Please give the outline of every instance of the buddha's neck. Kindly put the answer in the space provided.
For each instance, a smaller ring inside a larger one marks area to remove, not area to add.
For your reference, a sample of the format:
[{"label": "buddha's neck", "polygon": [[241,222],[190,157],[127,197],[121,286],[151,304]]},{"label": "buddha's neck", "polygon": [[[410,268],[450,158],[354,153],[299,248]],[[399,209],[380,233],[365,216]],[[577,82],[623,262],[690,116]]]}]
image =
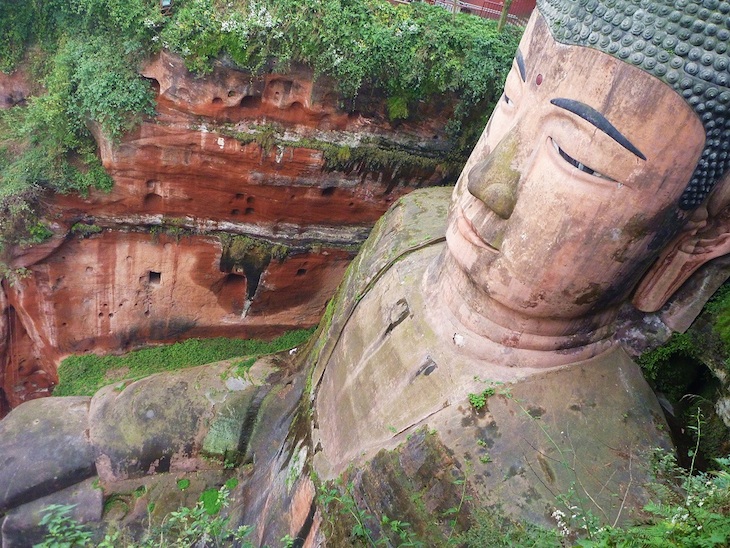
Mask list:
[{"label": "buddha's neck", "polygon": [[476,286],[457,265],[446,247],[430,266],[424,278],[424,290],[431,305],[432,323],[447,326],[439,329],[459,329],[470,343],[464,345],[464,351],[478,358],[505,365],[522,365],[537,367],[550,367],[568,364],[590,358],[608,350],[612,345],[614,310],[580,318],[567,320],[530,317],[505,307],[493,299],[481,288]]}]

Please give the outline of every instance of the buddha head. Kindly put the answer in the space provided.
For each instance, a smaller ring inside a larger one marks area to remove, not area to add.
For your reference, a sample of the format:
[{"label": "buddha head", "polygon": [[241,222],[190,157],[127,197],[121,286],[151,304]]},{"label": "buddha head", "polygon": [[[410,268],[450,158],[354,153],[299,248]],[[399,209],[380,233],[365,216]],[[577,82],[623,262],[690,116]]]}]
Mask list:
[{"label": "buddha head", "polygon": [[730,78],[727,45],[730,38],[730,3],[712,0],[696,3],[685,0],[540,0],[520,43],[501,98],[455,187],[447,232],[447,263],[460,293],[468,294],[478,314],[507,330],[547,337],[600,332],[609,324],[619,306],[630,298],[644,311],[656,311],[699,265],[730,250],[722,205],[712,208],[713,195],[725,187],[724,175],[730,164]]}]

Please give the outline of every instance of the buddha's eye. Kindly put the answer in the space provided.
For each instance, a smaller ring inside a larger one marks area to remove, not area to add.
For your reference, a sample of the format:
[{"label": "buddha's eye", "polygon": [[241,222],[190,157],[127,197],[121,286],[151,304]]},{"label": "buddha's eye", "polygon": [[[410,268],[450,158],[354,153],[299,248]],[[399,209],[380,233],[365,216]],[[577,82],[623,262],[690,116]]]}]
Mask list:
[{"label": "buddha's eye", "polygon": [[551,138],[552,145],[561,157],[567,162],[571,165],[583,172],[593,176],[605,179],[611,181],[615,180],[595,170],[576,160],[570,156],[563,150],[559,146],[556,141]]}]

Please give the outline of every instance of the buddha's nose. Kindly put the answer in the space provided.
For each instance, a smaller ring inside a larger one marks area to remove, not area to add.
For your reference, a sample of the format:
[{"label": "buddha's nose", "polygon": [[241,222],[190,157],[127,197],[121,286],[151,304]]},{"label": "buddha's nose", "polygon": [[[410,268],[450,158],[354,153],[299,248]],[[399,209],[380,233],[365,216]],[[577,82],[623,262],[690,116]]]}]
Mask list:
[{"label": "buddha's nose", "polygon": [[501,218],[507,220],[511,215],[517,202],[517,189],[521,174],[511,167],[514,148],[503,140],[486,159],[476,164],[469,172],[467,187],[470,193],[481,201]]}]

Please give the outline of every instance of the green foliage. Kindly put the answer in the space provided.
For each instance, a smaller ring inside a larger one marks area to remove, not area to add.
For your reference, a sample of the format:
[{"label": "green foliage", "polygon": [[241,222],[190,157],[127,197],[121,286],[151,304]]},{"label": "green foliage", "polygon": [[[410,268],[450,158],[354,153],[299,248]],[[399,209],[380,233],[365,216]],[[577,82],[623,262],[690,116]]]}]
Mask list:
[{"label": "green foliage", "polygon": [[553,548],[561,545],[560,538],[556,531],[543,528],[524,522],[513,520],[505,516],[499,508],[484,508],[476,513],[475,521],[471,528],[456,538],[456,545],[466,548],[511,548],[515,547],[526,548]]},{"label": "green foliage", "polygon": [[47,537],[39,544],[35,545],[36,548],[69,548],[91,546],[92,533],[68,515],[76,505],[64,505],[54,504],[46,507],[44,514],[39,524],[46,527],[48,532]]},{"label": "green foliage", "polygon": [[230,518],[223,515],[221,511],[229,506],[231,500],[229,483],[219,489],[211,489],[204,491],[194,508],[183,507],[167,515],[162,524],[143,532],[139,540],[132,540],[132,532],[124,530],[110,531],[100,543],[93,543],[91,533],[86,527],[67,516],[73,506],[52,505],[46,508],[41,524],[47,527],[47,534],[43,542],[35,546],[42,548],[113,548],[123,545],[127,548],[158,548],[164,546],[181,546],[220,547],[236,545],[245,548],[253,548],[252,543],[246,539],[253,528],[249,526],[241,526],[233,530],[229,529]]},{"label": "green foliage", "polygon": [[69,357],[63,360],[58,369],[59,383],[54,390],[54,396],[85,395],[92,395],[100,388],[115,381],[121,381],[118,376],[122,374],[124,379],[138,379],[161,371],[171,371],[237,357],[267,354],[287,349],[302,344],[311,334],[312,330],[298,330],[289,332],[271,341],[218,338],[210,339],[191,339],[170,345],[143,349],[120,356],[101,356],[90,354]]},{"label": "green foliage", "polygon": [[696,345],[689,333],[674,333],[667,343],[649,352],[642,354],[637,360],[647,380],[660,391],[666,394],[674,401],[679,401],[686,393],[686,389],[693,379],[696,372],[694,366],[688,366],[688,362],[693,365],[698,353]]},{"label": "green foliage", "polygon": [[679,485],[680,489],[662,488],[657,492],[659,496],[644,507],[649,516],[641,523],[624,528],[604,527],[597,530],[587,539],[580,540],[577,544],[584,547],[637,546],[707,547],[727,546],[730,542],[730,459],[725,458],[715,460],[720,469],[711,473],[694,474],[677,466],[674,455],[661,453],[658,458],[657,471],[665,481]]},{"label": "green foliage", "polygon": [[77,235],[81,238],[86,238],[92,235],[102,232],[102,228],[95,224],[89,224],[80,222],[74,224],[71,228],[70,232]]},{"label": "green foliage", "polygon": [[[29,98],[27,106],[10,109],[0,114],[0,211],[11,208],[6,200],[26,200],[27,208],[16,210],[0,228],[0,251],[30,239],[28,228],[38,221],[37,198],[42,191],[86,193],[90,188],[109,189],[113,182],[100,164],[90,127],[115,140],[145,117],[154,114],[150,85],[136,73],[140,61],[164,46],[182,55],[190,68],[201,73],[212,70],[213,60],[222,56],[255,73],[286,71],[293,61],[310,65],[317,75],[328,75],[336,81],[347,107],[357,109],[357,97],[365,91],[389,97],[386,107],[391,120],[406,119],[416,112],[421,101],[439,95],[459,98],[448,131],[457,144],[454,162],[459,165],[472,147],[502,88],[521,30],[510,28],[499,34],[494,22],[461,14],[454,16],[442,9],[419,1],[396,7],[383,0],[265,0],[225,3],[214,0],[177,0],[171,17],[163,17],[155,0],[34,0],[0,3],[0,70],[11,71],[25,55],[42,92]],[[434,169],[438,161],[375,148],[352,151],[333,146],[324,153],[330,167],[348,169]],[[270,125],[252,137],[267,153],[278,141],[278,130]]]},{"label": "green foliage", "polygon": [[477,411],[479,411],[486,406],[487,399],[492,396],[496,393],[495,387],[491,386],[479,393],[472,393],[468,394],[468,399],[472,407]]},{"label": "green foliage", "polygon": [[[376,534],[368,525],[378,523],[373,516],[359,506],[353,495],[354,488],[352,483],[345,486],[339,480],[336,484],[322,485],[318,492],[317,501],[326,517],[331,520],[337,515],[339,520],[350,525],[348,544],[352,546],[361,545],[370,547],[387,546],[395,546],[400,548],[415,547],[423,548],[427,545],[419,540],[409,523],[383,515],[380,520],[379,527],[380,533]],[[330,526],[334,527],[334,523],[330,521]]]},{"label": "green foliage", "polygon": [[39,221],[28,227],[28,239],[21,242],[21,245],[30,245],[40,243],[50,238],[53,234],[53,233],[46,225]]},{"label": "green foliage", "polygon": [[202,492],[200,496],[200,501],[205,512],[212,516],[220,512],[223,502],[219,496],[218,490],[213,487]]},{"label": "green foliage", "polygon": [[[92,187],[108,191],[113,184],[100,163],[90,128],[96,124],[109,138],[116,139],[139,122],[142,116],[154,114],[152,95],[148,83],[136,73],[137,64],[148,52],[146,45],[151,38],[151,29],[144,25],[144,19],[159,12],[154,3],[143,0],[46,0],[5,3],[0,4],[0,70],[12,70],[29,47],[33,46],[30,71],[38,80],[38,94],[28,98],[27,106],[0,111],[0,209],[7,210],[16,205],[10,221],[0,224],[0,251],[15,245],[23,245],[37,237],[29,227],[37,226],[39,194],[45,191],[86,193]],[[25,202],[25,209],[17,208],[17,202]]]},{"label": "green foliage", "polygon": [[420,100],[439,94],[457,93],[460,103],[451,126],[454,137],[471,125],[482,126],[500,93],[522,30],[510,27],[499,33],[495,22],[460,14],[455,16],[440,8],[419,1],[396,7],[383,0],[263,0],[228,4],[224,7],[213,0],[181,0],[176,6],[173,17],[160,33],[162,44],[183,56],[191,69],[200,72],[212,71],[212,60],[225,54],[241,67],[257,73],[268,67],[279,72],[287,70],[293,61],[307,63],[317,73],[333,77],[346,100],[353,100],[365,89],[375,89],[390,99],[388,108],[391,119],[406,118]]},{"label": "green foliage", "polygon": [[354,485],[350,484],[340,490],[336,485],[323,486],[318,493],[317,498],[318,503],[327,516],[338,515],[342,518],[352,522],[350,533],[350,538],[353,542],[359,542],[371,546],[375,545],[372,533],[365,523],[373,519],[371,515],[367,513],[357,505],[352,493]]},{"label": "green foliage", "polygon": [[386,103],[389,119],[392,121],[408,118],[409,113],[408,108],[408,103],[407,98],[400,96],[392,97],[387,99]]},{"label": "green foliage", "polygon": [[221,267],[227,271],[236,268],[243,268],[250,267],[261,271],[273,258],[282,262],[288,255],[291,249],[283,244],[274,244],[265,240],[254,238],[247,236],[222,233],[219,236],[222,248]]},{"label": "green foliage", "polygon": [[724,283],[715,294],[705,307],[705,311],[710,313],[714,317],[713,326],[714,331],[718,334],[724,346],[726,355],[730,353],[730,283]]}]

